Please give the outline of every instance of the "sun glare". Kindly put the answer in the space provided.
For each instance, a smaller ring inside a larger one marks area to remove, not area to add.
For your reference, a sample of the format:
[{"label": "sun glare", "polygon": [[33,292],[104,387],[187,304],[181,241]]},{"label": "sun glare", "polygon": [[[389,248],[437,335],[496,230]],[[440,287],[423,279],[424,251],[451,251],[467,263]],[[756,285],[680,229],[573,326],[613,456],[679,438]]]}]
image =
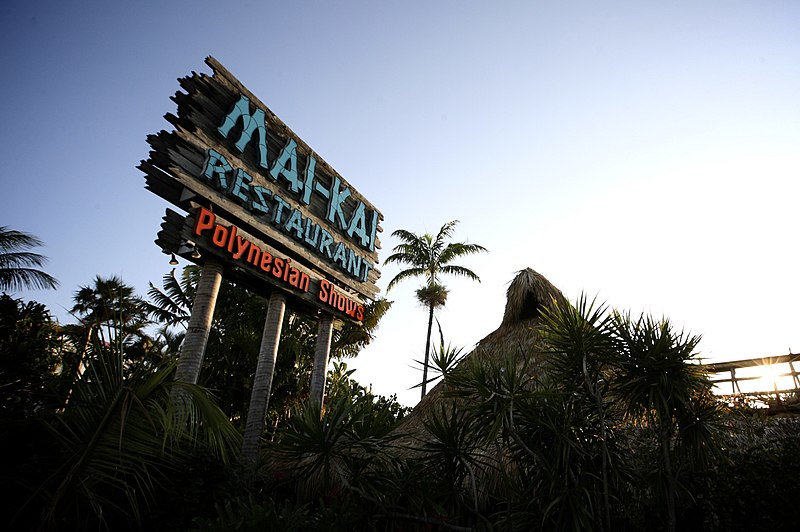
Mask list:
[{"label": "sun glare", "polygon": [[756,381],[758,390],[769,391],[777,390],[781,389],[781,382],[786,371],[785,364],[768,364],[758,367],[759,373],[761,378]]}]

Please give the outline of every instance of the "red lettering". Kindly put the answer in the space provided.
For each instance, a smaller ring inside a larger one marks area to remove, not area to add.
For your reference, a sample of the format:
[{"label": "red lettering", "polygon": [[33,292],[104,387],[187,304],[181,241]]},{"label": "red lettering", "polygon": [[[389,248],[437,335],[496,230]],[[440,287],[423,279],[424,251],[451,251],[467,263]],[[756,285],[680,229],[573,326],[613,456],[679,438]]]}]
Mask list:
[{"label": "red lettering", "polygon": [[283,274],[283,268],[285,264],[284,260],[280,258],[275,258],[274,263],[272,270],[273,276],[280,279]]},{"label": "red lettering", "polygon": [[[256,245],[251,243],[250,247],[246,261],[258,267],[260,261],[262,260],[261,255],[262,254],[260,248]],[[269,258],[271,261],[271,256]]]},{"label": "red lettering", "polygon": [[228,239],[227,249],[229,253],[233,253],[234,242],[235,242],[238,229],[236,226],[231,226],[230,229],[230,235]]},{"label": "red lettering", "polygon": [[318,295],[318,299],[324,303],[327,303],[329,299],[329,293],[328,291],[331,285],[327,280],[323,279],[320,282],[320,286]]},{"label": "red lettering", "polygon": [[271,254],[267,252],[263,252],[260,263],[260,267],[264,272],[269,273],[272,266],[271,265],[273,258]]},{"label": "red lettering", "polygon": [[250,247],[252,243],[248,240],[244,239],[240,236],[237,235],[236,239],[237,245],[237,251],[233,255],[233,259],[240,259],[243,255],[246,250]]},{"label": "red lettering", "polygon": [[202,235],[203,231],[210,229],[214,226],[216,218],[215,214],[203,207],[201,207],[198,213],[194,229],[194,235]]},{"label": "red lettering", "polygon": [[306,274],[301,272],[299,281],[297,287],[304,292],[308,292],[309,288],[310,281],[310,277]]},{"label": "red lettering", "polygon": [[291,262],[291,259],[286,258],[285,261],[286,267],[284,272],[283,279],[284,282],[288,282],[288,276],[290,272],[291,268],[289,266]]},{"label": "red lettering", "polygon": [[344,311],[346,303],[346,297],[342,295],[338,294],[336,295],[339,295],[339,299],[337,302],[336,308],[340,311]]},{"label": "red lettering", "polygon": [[364,320],[364,307],[342,293],[340,293],[335,289],[335,285],[324,279],[321,279],[319,289],[317,296],[321,302],[360,321]]},{"label": "red lettering", "polygon": [[219,225],[215,225],[214,230],[212,237],[212,242],[220,248],[224,248],[226,244],[229,231],[225,226]]}]

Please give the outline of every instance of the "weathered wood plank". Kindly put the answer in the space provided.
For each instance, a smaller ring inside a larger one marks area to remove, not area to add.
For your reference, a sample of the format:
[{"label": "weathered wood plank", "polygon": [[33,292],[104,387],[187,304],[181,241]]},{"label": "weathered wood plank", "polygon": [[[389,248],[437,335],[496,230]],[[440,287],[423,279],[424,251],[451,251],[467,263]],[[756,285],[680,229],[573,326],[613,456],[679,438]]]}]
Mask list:
[{"label": "weathered wood plank", "polygon": [[[379,277],[379,272],[374,269],[369,272],[368,279],[371,283],[360,283],[354,279],[344,276],[333,266],[311,255],[294,240],[278,231],[273,231],[271,237],[283,248],[282,253],[288,253],[300,255],[294,260],[303,260],[334,278],[338,278],[338,284],[343,284],[347,287],[373,298],[377,296],[378,290],[372,287]],[[214,203],[223,210],[225,215],[237,221],[241,221],[246,228],[255,228],[256,232],[260,232],[264,224],[249,213],[242,210],[240,206],[230,199],[224,196],[217,196]],[[210,186],[190,176],[180,167],[173,165],[166,168],[178,183],[204,197],[211,195],[214,191]]]},{"label": "weathered wood plank", "polygon": [[[165,118],[175,128],[173,132],[162,131],[147,138],[152,150],[148,159],[138,166],[146,175],[146,187],[178,207],[188,210],[187,191],[206,199],[195,200],[209,206],[243,229],[266,238],[291,258],[334,279],[339,286],[373,299],[379,293],[376,283],[380,275],[377,251],[381,248],[378,236],[382,231],[382,214],[214,58],[208,57],[206,62],[214,74],[195,73],[179,79],[180,89],[171,98],[178,107],[175,113],[166,113]],[[208,149],[220,153],[234,169],[240,169],[252,177],[249,187],[260,187],[272,194],[268,209],[284,208],[287,216],[291,213],[297,221],[291,230],[298,234],[290,235],[282,226],[287,218],[277,219],[269,213],[260,213],[254,206],[253,188],[244,188],[244,194],[230,190],[232,174],[225,176],[229,181],[209,182],[203,175]],[[218,129],[243,95],[264,117],[266,153],[258,153],[258,141],[247,141],[242,153],[233,150],[232,139],[238,138],[245,123],[239,119],[223,138]],[[292,159],[301,191],[305,171],[303,163],[314,157],[314,186],[301,201],[297,183],[291,186],[263,168],[268,164],[274,165],[289,140],[294,144],[296,156]],[[323,228],[333,236],[334,243],[311,247],[305,244],[299,232],[300,219],[310,227]],[[332,257],[332,249],[340,243],[347,246],[346,254]],[[339,190],[345,193],[336,199]],[[340,226],[350,224],[349,230]],[[167,238],[164,243],[175,244]],[[359,271],[364,278],[356,278]]]},{"label": "weathered wood plank", "polygon": [[[167,244],[176,240],[181,242],[192,241],[200,248],[204,257],[197,259],[188,252],[180,255],[185,259],[200,265],[206,257],[211,256],[220,259],[225,265],[225,276],[248,287],[257,293],[266,297],[274,290],[278,290],[296,300],[300,300],[292,307],[312,315],[319,311],[329,313],[341,320],[360,322],[350,316],[318,300],[319,282],[324,279],[336,284],[321,272],[306,267],[293,260],[290,265],[311,278],[310,289],[306,292],[296,290],[276,280],[274,276],[265,273],[245,262],[231,264],[229,255],[223,250],[209,243],[207,237],[198,237],[193,231],[196,216],[192,215],[185,217],[168,209],[162,224],[163,229],[157,244]],[[260,249],[269,253],[274,257],[286,256],[283,252],[237,226],[239,236],[258,245]],[[357,295],[337,287],[338,292],[347,296],[358,303],[363,303]],[[235,225],[220,217],[217,221],[227,226]],[[164,248],[171,252],[179,253],[176,249]]]}]

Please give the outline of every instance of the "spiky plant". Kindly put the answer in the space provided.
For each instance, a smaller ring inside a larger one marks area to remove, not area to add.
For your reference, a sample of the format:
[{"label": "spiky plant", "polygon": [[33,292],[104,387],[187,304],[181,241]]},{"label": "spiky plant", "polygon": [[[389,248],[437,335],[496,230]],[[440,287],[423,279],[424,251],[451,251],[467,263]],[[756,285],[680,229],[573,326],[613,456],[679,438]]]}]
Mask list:
[{"label": "spiky plant", "polygon": [[[203,449],[227,462],[238,445],[239,436],[226,417],[203,388],[185,383],[173,383],[174,366],[169,363],[155,369],[140,368],[126,375],[122,339],[110,344],[93,342],[86,370],[74,385],[70,400],[64,410],[46,423],[61,454],[59,465],[36,493],[44,499],[42,530],[66,522],[77,528],[112,526],[114,518],[139,523],[145,509],[154,506],[159,487],[168,483],[170,472],[184,469],[196,449]],[[187,401],[178,407],[169,399],[172,386],[180,386]]]}]

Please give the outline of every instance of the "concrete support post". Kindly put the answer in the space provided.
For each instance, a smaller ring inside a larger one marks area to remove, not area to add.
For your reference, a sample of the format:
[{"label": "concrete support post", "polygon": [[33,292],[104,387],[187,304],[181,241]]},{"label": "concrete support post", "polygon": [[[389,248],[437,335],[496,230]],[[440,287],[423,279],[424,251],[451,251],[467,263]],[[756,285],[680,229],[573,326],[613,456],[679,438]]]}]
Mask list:
[{"label": "concrete support post", "polygon": [[181,350],[175,380],[193,384],[197,383],[210,330],[217,298],[221,283],[223,267],[221,263],[214,259],[208,259],[203,267],[191,313],[190,320]]},{"label": "concrete support post", "polygon": [[315,347],[314,364],[312,374],[310,389],[310,402],[320,407],[320,412],[323,403],[327,372],[327,365],[329,356],[333,327],[333,317],[328,314],[323,314],[320,319]]},{"label": "concrete support post", "polygon": [[274,291],[270,298],[267,312],[253,385],[240,458],[242,463],[253,464],[257,461],[260,439],[263,432],[275,366],[286,305],[286,297],[281,293]]}]

